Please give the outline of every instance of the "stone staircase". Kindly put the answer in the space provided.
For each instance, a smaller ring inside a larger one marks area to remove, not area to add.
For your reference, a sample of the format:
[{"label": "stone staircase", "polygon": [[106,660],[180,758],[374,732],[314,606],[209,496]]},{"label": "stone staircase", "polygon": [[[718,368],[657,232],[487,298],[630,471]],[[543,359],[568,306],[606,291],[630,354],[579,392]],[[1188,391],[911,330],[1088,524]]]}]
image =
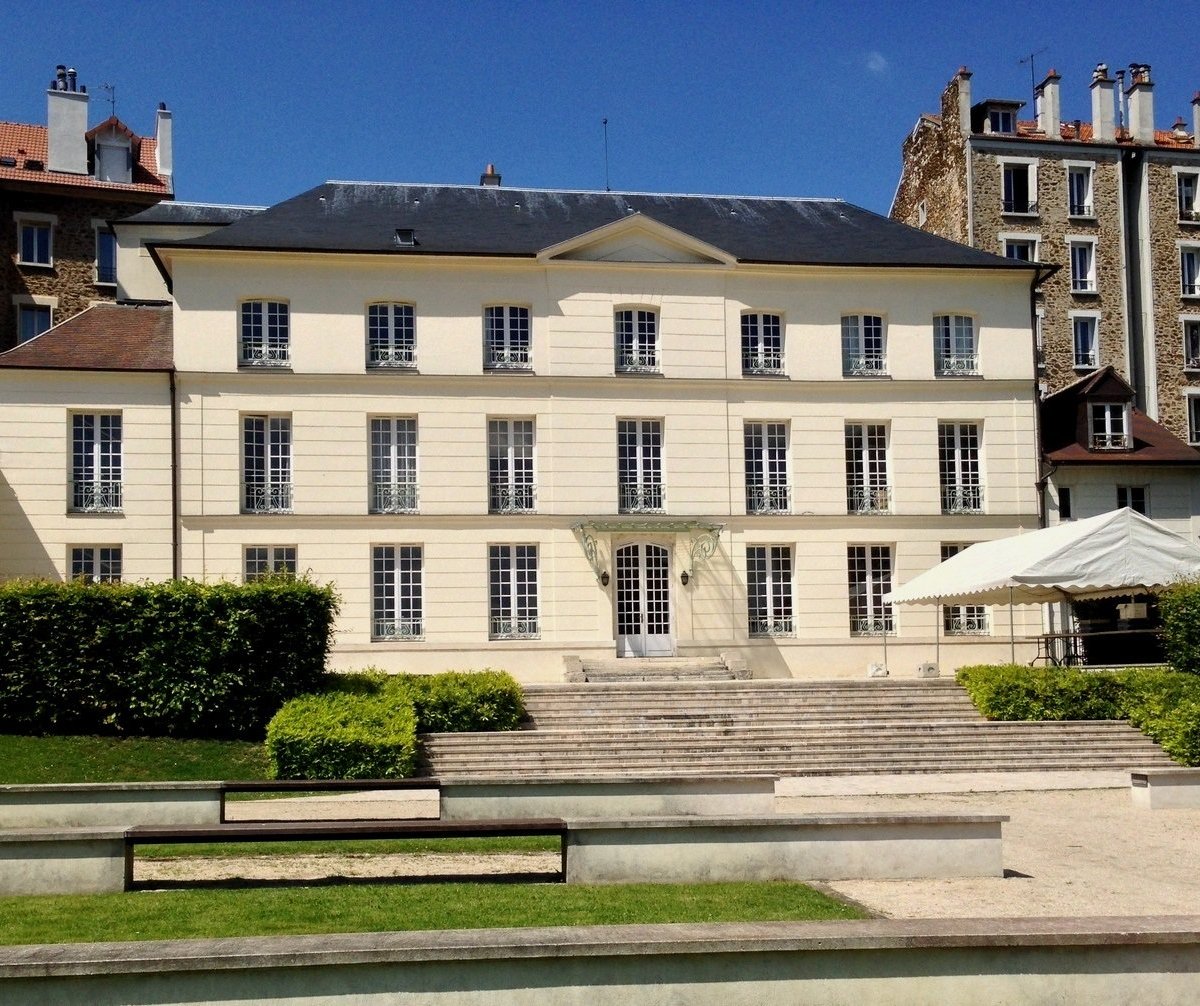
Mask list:
[{"label": "stone staircase", "polygon": [[589,659],[567,658],[566,678],[579,683],[661,682],[666,681],[726,681],[748,676],[741,666],[733,667],[721,656],[699,656],[695,657],[676,657]]},{"label": "stone staircase", "polygon": [[689,680],[664,680],[525,686],[529,728],[512,733],[424,734],[422,771],[446,779],[529,779],[759,774],[810,775],[885,773],[1115,769],[1173,764],[1158,746],[1126,723],[1114,721],[993,722],[982,719],[963,690],[948,679],[900,681]]}]

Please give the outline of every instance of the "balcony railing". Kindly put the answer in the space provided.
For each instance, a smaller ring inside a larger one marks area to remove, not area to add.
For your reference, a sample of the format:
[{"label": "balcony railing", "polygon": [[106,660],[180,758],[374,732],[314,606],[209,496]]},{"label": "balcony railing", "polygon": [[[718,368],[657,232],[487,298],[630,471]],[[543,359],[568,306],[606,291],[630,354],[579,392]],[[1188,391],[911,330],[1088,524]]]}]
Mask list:
[{"label": "balcony railing", "polygon": [[1039,212],[1037,200],[1021,199],[1005,199],[1003,202],[1003,212],[1010,214],[1028,214],[1033,215]]},{"label": "balcony railing", "polygon": [[395,347],[377,346],[371,348],[368,363],[370,367],[385,368],[411,368],[416,366],[415,347]]},{"label": "balcony railing", "polygon": [[244,501],[243,508],[245,512],[290,512],[292,508],[292,484],[276,484],[274,485],[248,485],[244,487],[243,497]]},{"label": "balcony railing", "polygon": [[939,376],[970,376],[979,374],[979,362],[977,354],[959,353],[938,355],[937,364],[937,369]]},{"label": "balcony railing", "polygon": [[490,639],[525,639],[536,638],[539,633],[537,616],[521,618],[507,617],[491,617],[490,622]]},{"label": "balcony railing", "polygon": [[1069,206],[1069,215],[1079,217],[1089,217],[1094,216],[1094,208],[1092,204],[1087,202],[1078,203],[1072,201]]},{"label": "balcony railing", "polygon": [[372,629],[373,639],[417,639],[423,635],[423,621],[418,618],[415,619],[374,619]]},{"label": "balcony railing", "polygon": [[954,613],[947,616],[944,620],[943,628],[945,633],[949,635],[989,635],[989,622],[986,614],[968,614]]},{"label": "balcony railing", "polygon": [[794,635],[794,621],[792,617],[765,618],[761,617],[751,618],[749,624],[749,635],[753,637],[761,637],[770,638],[789,637]]},{"label": "balcony railing", "polygon": [[371,513],[409,513],[416,512],[418,508],[418,486],[414,483],[374,483],[371,488]]},{"label": "balcony railing", "polygon": [[853,486],[848,488],[847,495],[847,505],[848,513],[855,514],[877,514],[890,512],[890,488],[886,486]]},{"label": "balcony railing", "polygon": [[1187,356],[1185,360],[1185,370],[1200,370],[1200,356]]},{"label": "balcony railing", "polygon": [[95,283],[103,285],[112,285],[116,284],[117,280],[116,268],[115,264],[97,264],[96,271],[96,278]]},{"label": "balcony railing", "polygon": [[659,367],[657,353],[655,349],[635,350],[626,349],[619,351],[616,362],[616,371],[624,373],[659,373]]},{"label": "balcony railing", "polygon": [[894,624],[891,616],[881,618],[877,617],[856,617],[851,619],[851,634],[858,636],[879,636],[894,633]]},{"label": "balcony railing", "polygon": [[1127,433],[1110,433],[1106,434],[1092,433],[1090,440],[1090,447],[1094,450],[1125,450],[1130,448],[1130,439]]},{"label": "balcony railing", "polygon": [[289,346],[246,345],[242,344],[240,365],[251,367],[281,367],[288,366],[290,361]]},{"label": "balcony railing", "polygon": [[760,485],[749,485],[747,489],[746,509],[748,514],[787,514],[790,510],[790,487],[783,485],[768,486]]},{"label": "balcony railing", "polygon": [[1095,282],[1092,278],[1087,276],[1081,277],[1072,276],[1071,283],[1071,291],[1076,294],[1097,292]]},{"label": "balcony railing", "polygon": [[533,512],[535,508],[535,486],[531,484],[514,485],[509,483],[490,483],[489,488],[489,511],[493,513],[510,513]]},{"label": "balcony railing", "polygon": [[122,509],[123,484],[119,481],[74,480],[72,484],[72,500],[71,509],[75,511],[98,512],[116,512]]},{"label": "balcony railing", "polygon": [[947,514],[978,513],[982,511],[982,491],[980,486],[946,486],[941,489],[941,502],[942,512]]},{"label": "balcony railing", "polygon": [[1179,220],[1182,222],[1200,222],[1200,209],[1185,209],[1181,208],[1179,214]]},{"label": "balcony railing", "polygon": [[1080,354],[1076,353],[1074,360],[1074,367],[1077,369],[1094,369],[1098,366],[1096,353],[1084,354]]},{"label": "balcony railing", "polygon": [[510,348],[489,346],[486,350],[484,365],[486,369],[501,370],[531,370],[531,359],[528,347]]},{"label": "balcony railing", "polygon": [[886,359],[882,354],[872,354],[859,356],[849,356],[843,358],[843,375],[848,376],[881,376],[887,374]]},{"label": "balcony railing", "polygon": [[659,483],[644,483],[619,483],[619,511],[625,513],[662,512],[664,505],[663,485]]},{"label": "balcony railing", "polygon": [[743,373],[749,375],[779,375],[784,371],[782,354],[773,353],[743,353],[742,362]]},{"label": "balcony railing", "polygon": [[1185,283],[1182,284],[1182,295],[1188,297],[1200,296],[1200,282]]}]

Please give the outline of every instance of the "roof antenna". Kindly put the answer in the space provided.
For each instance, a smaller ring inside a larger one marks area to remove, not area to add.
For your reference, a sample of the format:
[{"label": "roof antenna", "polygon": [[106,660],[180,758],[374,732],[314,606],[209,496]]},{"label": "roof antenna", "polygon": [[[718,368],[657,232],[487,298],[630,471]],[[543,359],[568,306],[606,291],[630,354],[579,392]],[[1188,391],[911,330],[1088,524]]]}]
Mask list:
[{"label": "roof antenna", "polygon": [[607,117],[603,117],[602,122],[604,142],[605,178],[605,192],[611,192],[611,188],[609,182],[609,165],[607,129],[608,121]]},{"label": "roof antenna", "polygon": [[1035,66],[1035,57],[1047,51],[1046,47],[1042,48],[1029,54],[1018,60],[1019,65],[1029,64],[1030,68],[1031,82],[1031,92],[1035,90],[1037,85]]},{"label": "roof antenna", "polygon": [[108,83],[101,83],[100,88],[108,93],[108,98],[110,105],[110,114],[112,118],[116,118],[115,111],[115,106],[116,100],[115,98],[116,86]]}]

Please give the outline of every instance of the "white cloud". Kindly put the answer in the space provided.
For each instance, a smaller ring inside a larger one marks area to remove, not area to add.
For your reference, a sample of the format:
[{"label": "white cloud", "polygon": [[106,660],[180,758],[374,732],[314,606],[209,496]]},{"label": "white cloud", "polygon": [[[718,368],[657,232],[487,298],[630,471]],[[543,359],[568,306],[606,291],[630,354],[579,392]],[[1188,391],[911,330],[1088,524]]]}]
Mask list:
[{"label": "white cloud", "polygon": [[872,50],[866,55],[865,65],[868,71],[877,74],[883,74],[888,70],[890,65],[887,59],[880,52]]}]

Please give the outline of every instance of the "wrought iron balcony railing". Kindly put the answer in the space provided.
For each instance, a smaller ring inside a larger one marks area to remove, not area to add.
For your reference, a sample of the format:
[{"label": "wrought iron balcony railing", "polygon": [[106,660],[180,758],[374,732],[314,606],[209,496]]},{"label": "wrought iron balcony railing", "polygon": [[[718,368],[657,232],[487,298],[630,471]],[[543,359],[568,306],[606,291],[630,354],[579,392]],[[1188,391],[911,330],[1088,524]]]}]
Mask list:
[{"label": "wrought iron balcony railing", "polygon": [[525,639],[536,638],[539,633],[537,617],[518,618],[510,617],[492,617],[490,621],[490,639]]},{"label": "wrought iron balcony railing", "polygon": [[1069,215],[1079,217],[1089,217],[1094,216],[1094,208],[1092,204],[1087,202],[1079,203],[1075,202],[1071,202],[1069,208]]},{"label": "wrought iron balcony railing", "polygon": [[407,513],[416,512],[418,508],[418,486],[414,483],[374,483],[371,488],[371,513]]},{"label": "wrought iron balcony railing", "polygon": [[744,353],[742,359],[743,374],[754,375],[775,375],[782,374],[784,370],[782,354],[768,352],[766,353]]},{"label": "wrought iron balcony railing", "polygon": [[877,617],[857,617],[851,619],[851,634],[859,636],[879,636],[894,633],[894,624],[891,616],[881,618]]},{"label": "wrought iron balcony railing", "polygon": [[251,367],[281,367],[289,365],[290,359],[289,346],[246,345],[242,344],[240,365]]},{"label": "wrought iron balcony railing", "polygon": [[1095,369],[1098,365],[1097,357],[1095,353],[1090,353],[1084,354],[1076,353],[1073,366],[1077,369]]},{"label": "wrought iron balcony railing", "polygon": [[247,512],[290,512],[292,508],[292,485],[288,484],[258,485],[245,485],[243,495],[243,509]]},{"label": "wrought iron balcony railing", "polygon": [[768,486],[760,485],[749,485],[747,489],[746,509],[748,514],[781,514],[790,512],[790,488],[785,485]]},{"label": "wrought iron balcony railing", "polygon": [[123,500],[123,483],[118,481],[73,480],[71,509],[75,511],[98,512],[116,512],[122,510]]},{"label": "wrought iron balcony railing", "polygon": [[411,368],[416,366],[415,347],[399,347],[373,346],[370,350],[368,366],[379,368]]},{"label": "wrought iron balcony railing", "polygon": [[847,505],[848,513],[855,514],[874,514],[890,512],[890,486],[853,486],[848,488],[847,495]]},{"label": "wrought iron balcony railing", "polygon": [[115,264],[98,264],[96,268],[96,283],[104,285],[114,285],[117,281]]},{"label": "wrought iron balcony railing", "polygon": [[1129,449],[1131,445],[1129,435],[1124,433],[1111,433],[1107,434],[1093,433],[1090,438],[1090,446],[1092,450],[1111,451]]},{"label": "wrought iron balcony railing", "polygon": [[510,513],[533,512],[535,508],[535,486],[531,484],[490,483],[489,488],[489,511],[493,513]]},{"label": "wrought iron balcony railing", "polygon": [[1028,214],[1033,215],[1039,212],[1038,204],[1036,200],[1023,199],[1005,199],[1003,202],[1003,212],[1010,214]]},{"label": "wrought iron balcony railing", "polygon": [[947,486],[942,488],[941,495],[942,512],[948,514],[971,513],[980,513],[983,507],[981,486]]},{"label": "wrought iron balcony railing", "polygon": [[939,376],[970,376],[979,374],[979,363],[977,354],[959,353],[940,354],[937,359],[937,369]]},{"label": "wrought iron balcony railing", "polygon": [[944,621],[944,632],[949,635],[989,635],[989,623],[986,613],[975,615],[955,613],[946,617]]},{"label": "wrought iron balcony railing", "polygon": [[619,512],[628,513],[659,512],[664,509],[664,492],[662,483],[623,483],[619,484]]},{"label": "wrought iron balcony railing", "polygon": [[870,354],[857,356],[844,356],[843,361],[843,372],[845,376],[881,376],[887,373],[885,357],[881,354]]},{"label": "wrought iron balcony railing", "polygon": [[1200,370],[1200,356],[1188,356],[1185,360],[1185,370]]},{"label": "wrought iron balcony railing", "polygon": [[749,635],[753,637],[764,637],[768,638],[789,637],[794,635],[794,619],[790,616],[785,617],[769,618],[758,617],[750,619],[749,626]]},{"label": "wrought iron balcony railing", "polygon": [[528,347],[517,348],[487,347],[484,364],[486,369],[503,370],[526,370],[531,369],[531,359]]},{"label": "wrought iron balcony railing", "polygon": [[616,371],[624,373],[659,373],[659,367],[657,353],[654,349],[638,350],[630,350],[626,349],[619,351],[616,362]]},{"label": "wrought iron balcony railing", "polygon": [[418,619],[374,619],[372,628],[373,638],[378,639],[417,639],[423,635],[423,620]]}]

